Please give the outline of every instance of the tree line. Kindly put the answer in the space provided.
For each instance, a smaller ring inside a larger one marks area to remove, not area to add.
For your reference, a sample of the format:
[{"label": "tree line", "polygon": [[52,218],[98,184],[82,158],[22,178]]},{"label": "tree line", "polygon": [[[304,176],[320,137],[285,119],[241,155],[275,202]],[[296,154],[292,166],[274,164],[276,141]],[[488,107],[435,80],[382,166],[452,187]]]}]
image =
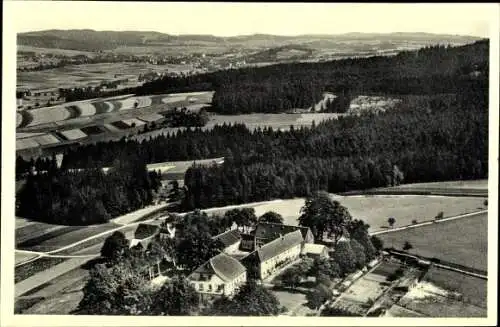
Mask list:
[{"label": "tree line", "polygon": [[46,171],[30,171],[26,178],[26,183],[17,196],[16,201],[16,214],[28,218],[53,224],[74,225],[86,225],[106,222],[110,219],[151,204],[153,200],[153,192],[157,191],[161,185],[159,175],[155,172],[147,172],[145,164],[138,161],[132,161],[116,162],[110,170],[104,172],[99,168],[84,170],[67,170],[57,168],[54,158]]},{"label": "tree line", "polygon": [[281,64],[262,67],[249,67],[184,77],[165,77],[144,84],[136,89],[137,94],[145,94],[171,92],[181,92],[187,90],[215,90],[213,101],[213,111],[222,114],[236,114],[260,112],[275,113],[297,108],[307,108],[320,100],[324,92],[359,94],[371,93],[400,95],[411,94],[427,95],[441,93],[456,93],[469,88],[477,82],[477,77],[471,76],[470,72],[481,71],[480,79],[484,84],[488,81],[489,44],[486,39],[475,43],[459,47],[434,46],[414,51],[404,51],[395,56],[377,56],[365,58],[353,58],[320,63],[301,63]]}]

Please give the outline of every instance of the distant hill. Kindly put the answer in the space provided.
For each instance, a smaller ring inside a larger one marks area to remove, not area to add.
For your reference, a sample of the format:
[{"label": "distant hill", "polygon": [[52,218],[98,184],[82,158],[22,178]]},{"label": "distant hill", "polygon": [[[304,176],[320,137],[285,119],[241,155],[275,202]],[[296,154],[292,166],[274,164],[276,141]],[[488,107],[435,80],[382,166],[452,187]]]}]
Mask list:
[{"label": "distant hill", "polygon": [[82,30],[49,30],[21,33],[17,35],[18,45],[30,46],[44,48],[53,48],[84,51],[99,51],[110,50],[120,47],[126,47],[139,46],[143,47],[154,46],[185,45],[197,44],[210,46],[219,45],[239,46],[253,48],[260,48],[274,46],[280,46],[292,44],[312,44],[318,46],[332,47],[339,42],[356,42],[379,41],[389,43],[409,42],[426,44],[430,43],[465,44],[481,39],[473,36],[446,35],[423,33],[394,33],[386,34],[364,33],[351,33],[336,35],[309,35],[287,36],[260,34],[226,37],[222,37],[210,35],[173,35],[150,31],[97,31],[89,29]]}]

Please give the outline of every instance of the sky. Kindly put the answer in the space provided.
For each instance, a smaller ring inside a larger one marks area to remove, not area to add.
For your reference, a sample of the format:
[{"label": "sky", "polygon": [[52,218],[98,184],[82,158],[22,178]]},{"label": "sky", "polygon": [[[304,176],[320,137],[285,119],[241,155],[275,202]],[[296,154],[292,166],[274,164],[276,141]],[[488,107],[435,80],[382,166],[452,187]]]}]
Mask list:
[{"label": "sky", "polygon": [[380,33],[403,32],[426,32],[431,33],[469,35],[484,37],[489,37],[488,21],[493,13],[498,14],[498,4],[407,4],[287,3],[216,3],[200,2],[196,3],[176,2],[139,2],[31,1],[20,1],[6,0],[4,4],[4,10],[16,10],[10,13],[16,33],[50,29],[75,29],[156,31],[171,34],[210,34],[220,36],[245,35],[257,33],[281,35],[322,34],[338,34],[350,32],[369,32]]}]

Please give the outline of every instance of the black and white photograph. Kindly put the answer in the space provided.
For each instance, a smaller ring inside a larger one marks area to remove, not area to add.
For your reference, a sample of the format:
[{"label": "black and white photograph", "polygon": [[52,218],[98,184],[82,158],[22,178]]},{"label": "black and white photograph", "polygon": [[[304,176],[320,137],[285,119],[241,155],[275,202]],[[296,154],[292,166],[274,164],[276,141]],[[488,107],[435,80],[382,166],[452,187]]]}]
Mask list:
[{"label": "black and white photograph", "polygon": [[497,324],[498,178],[499,4],[305,3],[58,1],[4,1],[3,23],[1,285],[2,326],[66,326],[269,325],[462,325]]}]

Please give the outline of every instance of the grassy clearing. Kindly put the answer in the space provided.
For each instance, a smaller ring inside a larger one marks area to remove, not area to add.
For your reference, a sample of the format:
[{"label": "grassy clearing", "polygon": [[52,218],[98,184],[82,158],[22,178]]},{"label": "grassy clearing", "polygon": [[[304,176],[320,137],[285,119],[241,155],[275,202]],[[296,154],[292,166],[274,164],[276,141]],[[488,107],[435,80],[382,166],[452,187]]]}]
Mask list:
[{"label": "grassy clearing", "polygon": [[44,223],[40,222],[32,222],[32,223],[21,227],[17,226],[15,233],[16,245],[27,241],[31,239],[39,237],[51,232],[64,228],[64,226]]},{"label": "grassy clearing", "polygon": [[[484,209],[483,204],[483,199],[459,197],[417,196],[404,195],[346,196],[332,195],[332,198],[339,201],[342,205],[346,206],[354,219],[361,219],[370,225],[370,232],[388,229],[388,218],[393,216],[396,220],[394,227],[406,226],[412,224],[413,219],[419,222],[433,219],[442,210],[445,217],[454,216],[456,215],[478,211],[478,208]],[[268,211],[275,211],[284,217],[286,224],[295,225],[300,214],[300,209],[303,207],[305,200],[301,198],[287,200],[275,201],[255,206],[256,214],[259,216]]]},{"label": "grassy clearing", "polygon": [[424,280],[432,283],[439,287],[447,290],[461,293],[463,296],[463,301],[481,307],[486,308],[487,302],[487,280],[440,268],[436,267],[431,267],[425,276]]},{"label": "grassy clearing", "polygon": [[466,218],[413,228],[380,235],[379,236],[383,241],[385,247],[392,247],[401,250],[405,241],[409,242],[414,246],[409,252],[428,257],[436,257],[443,260],[478,269],[487,270],[487,239],[488,241],[487,223],[488,219],[487,214],[483,214]]},{"label": "grassy clearing", "polygon": [[30,277],[39,272],[43,271],[52,267],[65,261],[66,259],[62,258],[58,258],[42,257],[32,262],[16,267],[15,268],[15,283],[22,281]]}]

